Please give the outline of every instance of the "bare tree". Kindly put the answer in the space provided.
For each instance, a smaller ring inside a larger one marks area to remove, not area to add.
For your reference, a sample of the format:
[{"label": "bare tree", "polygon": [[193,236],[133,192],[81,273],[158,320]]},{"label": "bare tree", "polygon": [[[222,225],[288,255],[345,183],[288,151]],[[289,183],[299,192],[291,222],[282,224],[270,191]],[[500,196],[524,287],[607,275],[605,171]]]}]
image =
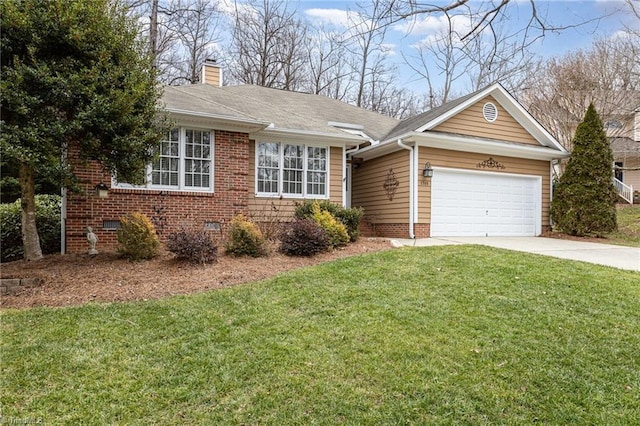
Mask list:
[{"label": "bare tree", "polygon": [[347,53],[344,37],[340,34],[317,27],[309,38],[309,47],[307,55],[308,79],[306,90],[315,94],[320,94],[340,100],[346,99],[351,86],[351,77],[352,71],[344,59]]},{"label": "bare tree", "polygon": [[521,92],[521,101],[544,126],[553,133],[565,147],[570,148],[572,134],[589,104],[593,103],[600,114],[604,123],[630,115],[640,104],[640,60],[640,39],[634,33],[613,37],[597,39],[588,50],[582,50],[570,53],[560,58],[553,58],[542,64],[529,79],[531,85]]},{"label": "bare tree", "polygon": [[169,83],[172,84],[185,81],[192,84],[198,83],[200,79],[199,72],[205,59],[213,54],[215,43],[219,41],[218,32],[218,10],[215,3],[207,0],[178,0],[171,4],[174,17],[171,28],[179,41],[178,55],[180,59],[173,64],[173,75]]},{"label": "bare tree", "polygon": [[303,48],[306,38],[306,25],[296,17],[295,10],[287,10],[287,3],[283,0],[263,0],[260,2],[254,1],[246,7],[236,7],[231,47],[231,53],[234,60],[231,71],[234,78],[240,82],[268,87],[273,87],[294,90],[301,79],[301,71],[304,61]]},{"label": "bare tree", "polygon": [[219,38],[218,18],[219,14],[216,1],[202,0],[127,0],[129,13],[141,22],[141,36],[147,41],[150,53],[153,57],[153,65],[158,71],[158,76],[161,82],[168,84],[184,83],[185,82],[194,83],[198,81],[198,72],[204,59],[211,53],[216,42]]},{"label": "bare tree", "polygon": [[433,108],[447,102],[452,97],[454,84],[465,76],[470,64],[463,49],[463,44],[457,27],[462,25],[456,25],[455,23],[467,18],[462,15],[451,15],[445,11],[444,15],[446,26],[439,32],[417,43],[413,47],[416,54],[403,54],[404,61],[413,71],[425,81],[429,102],[429,107]]},{"label": "bare tree", "polygon": [[[387,27],[386,23],[388,19],[388,9],[384,8],[382,1],[374,0],[370,7],[358,5],[356,11],[349,14],[350,25],[349,34],[350,43],[348,49],[352,60],[353,72],[356,82],[354,104],[360,107],[373,108],[377,101],[374,96],[377,85],[386,86],[392,78],[389,74],[391,68],[385,64],[385,57],[386,53],[384,42]],[[369,99],[365,103],[365,97]]]},{"label": "bare tree", "polygon": [[[391,25],[400,22],[409,22],[410,25],[415,24],[418,19],[428,15],[445,13],[450,14],[463,10],[467,10],[473,18],[473,23],[461,37],[462,42],[471,39],[487,31],[491,31],[494,26],[503,23],[508,9],[524,7],[525,2],[517,2],[509,0],[492,0],[486,1],[454,0],[444,3],[435,2],[431,0],[424,1],[418,0],[379,0],[381,9],[386,10],[386,25]],[[528,0],[529,10],[529,19],[523,28],[516,29],[516,33],[521,33],[520,40],[523,46],[529,46],[549,32],[556,32],[583,25],[587,23],[597,21],[602,18],[597,18],[570,25],[556,25],[549,21],[546,15],[538,10],[536,0]],[[626,0],[631,2],[636,0]]]}]

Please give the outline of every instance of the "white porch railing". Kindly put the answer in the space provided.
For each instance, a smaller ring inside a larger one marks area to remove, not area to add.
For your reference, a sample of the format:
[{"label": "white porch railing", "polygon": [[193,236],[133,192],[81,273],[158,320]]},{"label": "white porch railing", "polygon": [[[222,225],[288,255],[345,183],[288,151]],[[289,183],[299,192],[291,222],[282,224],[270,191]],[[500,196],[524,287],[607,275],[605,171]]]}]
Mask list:
[{"label": "white porch railing", "polygon": [[613,176],[613,182],[618,192],[619,196],[631,204],[633,204],[633,187],[625,184]]}]

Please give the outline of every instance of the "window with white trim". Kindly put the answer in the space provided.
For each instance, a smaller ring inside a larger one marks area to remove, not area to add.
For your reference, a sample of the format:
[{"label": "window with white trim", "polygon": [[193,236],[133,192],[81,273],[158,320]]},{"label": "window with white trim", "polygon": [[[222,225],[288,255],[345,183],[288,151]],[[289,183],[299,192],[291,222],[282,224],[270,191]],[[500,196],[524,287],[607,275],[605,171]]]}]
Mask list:
[{"label": "window with white trim", "polygon": [[259,142],[256,148],[256,192],[260,195],[279,195],[301,197],[326,198],[328,194],[328,163],[329,147],[322,147],[270,142]]},{"label": "window with white trim", "polygon": [[179,186],[179,180],[180,145],[179,136],[179,129],[175,128],[168,132],[165,138],[160,143],[158,158],[152,163],[151,180],[151,185],[174,186]]},{"label": "window with white trim", "polygon": [[184,161],[185,167],[185,180],[184,185],[188,188],[210,188],[211,174],[211,132],[188,129],[185,132],[185,157]]},{"label": "window with white trim", "polygon": [[212,131],[208,130],[183,128],[172,128],[165,136],[159,145],[158,156],[147,169],[147,185],[137,186],[117,181],[116,186],[124,188],[138,188],[142,189],[149,188],[153,189],[158,188],[172,190],[213,191],[213,154],[214,144]]}]

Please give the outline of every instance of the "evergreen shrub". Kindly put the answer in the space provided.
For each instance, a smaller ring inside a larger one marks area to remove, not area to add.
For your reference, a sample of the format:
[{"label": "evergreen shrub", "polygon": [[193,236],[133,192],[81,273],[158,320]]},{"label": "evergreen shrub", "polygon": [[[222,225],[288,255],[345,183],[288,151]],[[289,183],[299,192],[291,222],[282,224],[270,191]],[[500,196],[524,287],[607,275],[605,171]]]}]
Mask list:
[{"label": "evergreen shrub", "polygon": [[266,256],[267,252],[266,241],[262,233],[254,223],[248,220],[242,215],[237,215],[232,221],[225,249],[227,253],[236,256],[248,256],[255,257]]},{"label": "evergreen shrub", "polygon": [[359,236],[359,225],[364,215],[364,209],[360,208],[345,208],[328,200],[306,200],[300,203],[296,202],[295,205],[295,216],[301,218],[311,218],[313,215],[313,207],[316,203],[322,211],[327,211],[331,214],[346,227],[349,236],[349,240],[353,242],[357,240]]},{"label": "evergreen shrub", "polygon": [[121,226],[117,233],[117,238],[119,245],[116,251],[124,257],[134,260],[142,260],[154,258],[159,254],[160,243],[153,224],[146,215],[136,212],[124,217],[120,218]]},{"label": "evergreen shrub", "polygon": [[600,118],[592,103],[588,109],[582,122],[578,125],[573,141],[573,150],[564,172],[554,187],[554,195],[551,207],[551,216],[555,226],[562,231],[572,235],[600,235],[617,230],[616,206],[617,194],[612,181],[612,173],[613,155]]},{"label": "evergreen shrub", "polygon": [[345,226],[339,221],[329,212],[325,210],[321,210],[317,202],[315,203],[312,209],[313,214],[312,217],[315,222],[322,228],[323,228],[329,240],[329,245],[333,248],[342,247],[348,244],[349,240],[349,236]]},{"label": "evergreen shrub", "polygon": [[[43,195],[35,195],[36,217],[36,224],[43,254],[59,253],[61,245],[61,197],[57,195]],[[22,211],[19,199],[9,204],[0,204],[0,257],[2,262],[18,260],[23,258],[22,231],[21,219]]]}]

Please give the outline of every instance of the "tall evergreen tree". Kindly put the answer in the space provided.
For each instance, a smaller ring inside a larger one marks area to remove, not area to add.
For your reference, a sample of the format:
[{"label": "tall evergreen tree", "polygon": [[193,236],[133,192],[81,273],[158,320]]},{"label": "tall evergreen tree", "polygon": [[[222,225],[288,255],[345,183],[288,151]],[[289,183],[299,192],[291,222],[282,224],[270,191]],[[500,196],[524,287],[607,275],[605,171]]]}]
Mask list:
[{"label": "tall evergreen tree", "polygon": [[565,170],[554,190],[554,196],[551,208],[551,216],[556,225],[563,231],[573,235],[600,235],[613,231],[617,228],[616,207],[617,194],[612,181],[612,175],[613,155],[600,118],[594,106],[590,104],[583,120],[578,126],[573,141],[573,150]]},{"label": "tall evergreen tree", "polygon": [[35,220],[35,177],[56,175],[71,185],[74,175],[62,160],[71,147],[82,159],[99,161],[105,169],[118,175],[122,180],[135,181],[146,164],[150,163],[163,131],[157,120],[157,104],[160,94],[147,50],[138,40],[137,23],[128,17],[115,0],[22,0],[18,1],[0,1],[1,91],[1,116],[2,132],[0,139],[3,157],[18,164],[22,206],[22,229],[25,258],[29,260],[42,258]]}]

